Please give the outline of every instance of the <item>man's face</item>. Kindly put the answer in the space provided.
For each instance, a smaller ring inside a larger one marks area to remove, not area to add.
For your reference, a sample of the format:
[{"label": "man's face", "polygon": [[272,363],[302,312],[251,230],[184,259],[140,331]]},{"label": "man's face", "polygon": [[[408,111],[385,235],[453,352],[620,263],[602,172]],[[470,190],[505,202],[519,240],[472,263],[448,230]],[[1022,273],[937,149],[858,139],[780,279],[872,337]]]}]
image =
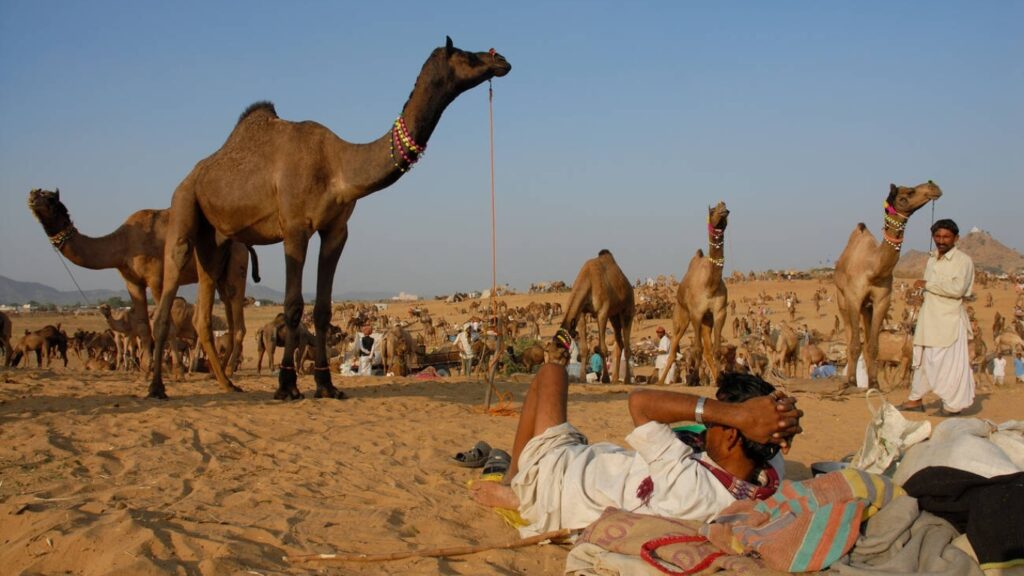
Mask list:
[{"label": "man's face", "polygon": [[955,245],[958,240],[958,235],[953,234],[953,232],[944,228],[938,228],[933,234],[932,238],[937,250],[940,255],[944,255]]}]

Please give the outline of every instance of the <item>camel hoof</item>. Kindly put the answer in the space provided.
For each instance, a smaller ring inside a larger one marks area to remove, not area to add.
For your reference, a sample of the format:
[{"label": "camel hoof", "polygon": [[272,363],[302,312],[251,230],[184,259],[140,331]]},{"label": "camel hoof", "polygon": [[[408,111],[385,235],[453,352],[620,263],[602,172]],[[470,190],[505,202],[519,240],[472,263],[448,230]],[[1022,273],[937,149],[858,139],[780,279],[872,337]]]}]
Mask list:
[{"label": "camel hoof", "polygon": [[236,392],[240,393],[245,391],[243,389],[229,382],[225,387],[225,391],[232,392]]},{"label": "camel hoof", "polygon": [[156,387],[150,386],[147,396],[147,398],[154,399],[163,400],[167,400],[168,397],[163,386]]},{"label": "camel hoof", "polygon": [[280,388],[275,392],[274,397],[275,400],[297,400],[304,399],[304,395],[298,391],[297,387],[292,386],[291,388]]},{"label": "camel hoof", "polygon": [[330,385],[330,388],[318,386],[315,395],[316,398],[320,398],[347,399],[348,397],[345,392]]}]

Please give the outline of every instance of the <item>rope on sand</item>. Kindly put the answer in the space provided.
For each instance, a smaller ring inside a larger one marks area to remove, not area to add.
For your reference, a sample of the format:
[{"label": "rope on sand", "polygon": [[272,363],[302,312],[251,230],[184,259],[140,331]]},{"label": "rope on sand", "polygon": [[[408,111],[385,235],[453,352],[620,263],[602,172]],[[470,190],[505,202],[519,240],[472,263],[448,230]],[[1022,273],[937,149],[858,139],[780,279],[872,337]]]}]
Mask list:
[{"label": "rope on sand", "polygon": [[559,543],[573,535],[576,531],[568,529],[546,532],[539,535],[503,544],[485,544],[473,546],[459,546],[421,550],[380,554],[361,554],[329,553],[305,555],[283,556],[284,561],[291,563],[330,562],[384,562],[412,558],[435,557],[448,557],[472,554],[492,550],[520,548],[544,543],[548,541],[552,543]]}]

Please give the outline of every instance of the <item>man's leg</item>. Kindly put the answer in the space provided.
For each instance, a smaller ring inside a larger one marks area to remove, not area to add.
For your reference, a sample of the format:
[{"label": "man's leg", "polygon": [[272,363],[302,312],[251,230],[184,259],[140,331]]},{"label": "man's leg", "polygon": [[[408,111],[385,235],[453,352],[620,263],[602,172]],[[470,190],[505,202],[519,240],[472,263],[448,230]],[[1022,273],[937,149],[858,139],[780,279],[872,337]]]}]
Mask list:
[{"label": "man's leg", "polygon": [[559,364],[547,363],[540,367],[531,384],[525,400],[515,436],[510,466],[501,483],[489,482],[475,482],[470,486],[471,496],[477,502],[487,506],[512,509],[518,509],[520,503],[517,496],[508,484],[518,471],[518,459],[528,441],[553,426],[566,422],[566,413],[568,377],[565,367]]},{"label": "man's leg", "polygon": [[532,439],[552,427],[567,421],[567,406],[568,376],[564,366],[554,363],[548,363],[542,365],[532,381],[523,406],[514,440],[511,465],[506,477],[509,481],[518,471],[518,462],[525,445]]}]

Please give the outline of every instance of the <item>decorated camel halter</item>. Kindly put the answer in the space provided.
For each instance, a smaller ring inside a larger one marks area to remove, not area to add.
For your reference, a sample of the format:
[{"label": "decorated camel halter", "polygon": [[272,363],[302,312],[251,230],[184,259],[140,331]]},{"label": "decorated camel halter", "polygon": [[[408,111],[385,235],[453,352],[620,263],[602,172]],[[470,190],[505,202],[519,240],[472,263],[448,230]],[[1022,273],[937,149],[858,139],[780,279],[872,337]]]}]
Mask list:
[{"label": "decorated camel halter", "polygon": [[49,237],[49,241],[53,245],[55,249],[60,250],[63,246],[77,230],[73,224],[71,224],[62,231],[54,235]]},{"label": "decorated camel halter", "polygon": [[[406,172],[417,162],[425,151],[426,146],[417,144],[408,131],[407,126],[403,117],[399,116],[394,123],[391,132],[390,155],[395,166],[401,172]],[[401,165],[395,155],[396,149],[406,164],[405,168]]]},{"label": "decorated camel halter", "polygon": [[[886,200],[883,205],[885,211],[884,218],[885,225],[883,227],[882,234],[884,242],[898,252],[901,251],[902,244],[904,240],[903,231],[904,233],[909,216],[899,212]],[[888,234],[890,227],[894,233],[893,237]]]},{"label": "decorated camel halter", "polygon": [[[707,226],[709,247],[712,249],[722,249],[724,246],[724,229],[720,229],[714,228],[710,220],[710,216],[709,214]],[[716,259],[709,254],[708,258],[712,264],[724,269],[724,256]]]}]

